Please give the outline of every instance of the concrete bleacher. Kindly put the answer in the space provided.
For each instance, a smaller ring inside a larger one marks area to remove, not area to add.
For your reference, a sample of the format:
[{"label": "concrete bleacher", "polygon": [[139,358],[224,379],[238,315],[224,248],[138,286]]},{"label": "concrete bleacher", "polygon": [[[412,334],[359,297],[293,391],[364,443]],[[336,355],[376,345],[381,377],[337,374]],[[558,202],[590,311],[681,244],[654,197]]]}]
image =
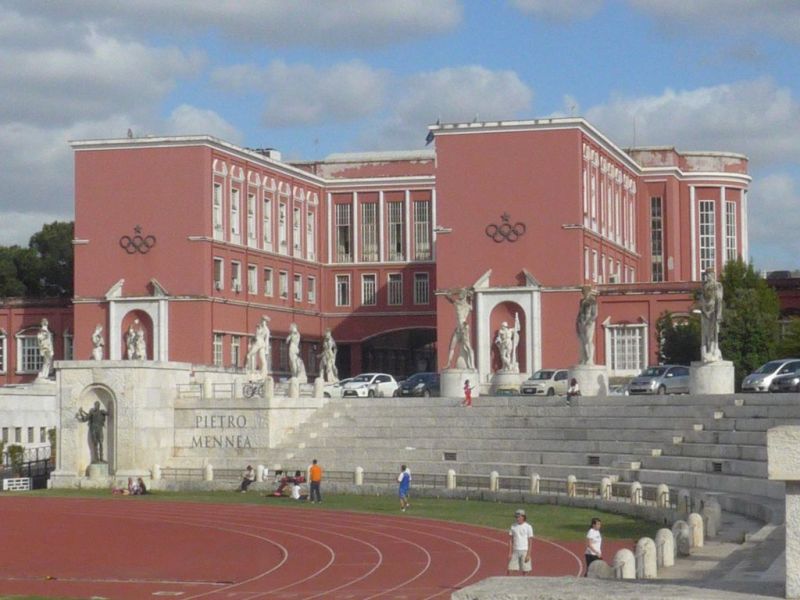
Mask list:
[{"label": "concrete bleacher", "polygon": [[495,470],[502,476],[527,476],[535,473],[544,478],[562,478],[574,474],[578,479],[598,481],[605,476],[654,485],[664,483],[672,488],[720,494],[723,508],[765,520],[778,519],[784,492],[783,483],[767,481],[766,432],[771,426],[800,423],[800,394],[742,394],[717,396],[637,396],[583,397],[575,399],[569,407],[561,397],[480,397],[472,408],[461,407],[457,398],[334,398],[305,423],[289,433],[284,442],[266,457],[269,468],[302,468],[316,458],[329,469],[345,471],[361,467],[370,472],[395,472],[401,462],[409,465],[414,472],[442,474],[453,468],[459,475],[485,475]]}]

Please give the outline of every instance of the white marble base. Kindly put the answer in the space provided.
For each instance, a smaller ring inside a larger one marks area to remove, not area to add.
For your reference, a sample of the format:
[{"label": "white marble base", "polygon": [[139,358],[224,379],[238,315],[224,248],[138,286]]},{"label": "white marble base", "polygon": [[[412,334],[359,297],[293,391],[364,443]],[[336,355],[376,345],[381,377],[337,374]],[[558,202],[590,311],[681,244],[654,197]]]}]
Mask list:
[{"label": "white marble base", "polygon": [[500,391],[507,391],[512,389],[516,389],[515,393],[519,393],[519,387],[524,379],[523,375],[519,373],[515,373],[501,370],[493,374],[491,380],[491,394],[496,395]]},{"label": "white marble base", "polygon": [[109,475],[109,468],[107,463],[91,463],[87,469],[87,477],[92,480],[106,480]]},{"label": "white marble base", "polygon": [[473,387],[472,393],[472,397],[476,398],[480,396],[479,376],[478,371],[474,369],[446,369],[441,372],[440,381],[440,396],[445,397],[464,399],[464,385],[466,380],[470,380],[470,386]]},{"label": "white marble base", "polygon": [[582,396],[604,396],[608,395],[608,377],[607,370],[605,365],[575,365],[569,369],[569,381],[573,378],[577,380]]},{"label": "white marble base", "polygon": [[733,394],[735,376],[733,362],[725,360],[706,363],[698,361],[692,362],[690,368],[689,391],[691,395],[700,395]]}]

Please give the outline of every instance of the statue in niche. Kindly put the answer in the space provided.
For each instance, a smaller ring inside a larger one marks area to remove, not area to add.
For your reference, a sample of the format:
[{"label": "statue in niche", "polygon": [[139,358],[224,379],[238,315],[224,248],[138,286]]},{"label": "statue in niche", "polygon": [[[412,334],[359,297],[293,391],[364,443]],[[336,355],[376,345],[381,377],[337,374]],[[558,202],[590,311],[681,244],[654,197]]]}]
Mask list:
[{"label": "statue in niche", "polygon": [[136,330],[134,343],[135,345],[135,358],[138,360],[147,360],[147,350],[146,335],[144,327],[141,324],[137,318],[133,323],[138,324],[138,329]]},{"label": "statue in niche", "polygon": [[94,406],[87,412],[80,407],[76,416],[77,420],[88,423],[89,430],[91,459],[91,463],[105,463],[103,456],[104,432],[108,412],[102,408],[99,401],[95,401]]},{"label": "statue in niche", "polygon": [[338,372],[336,366],[336,359],[337,349],[335,341],[332,336],[330,328],[327,328],[322,341],[322,350],[320,354],[320,374],[326,383],[333,383],[338,381]]},{"label": "statue in niche", "polygon": [[709,269],[703,274],[703,282],[699,301],[701,317],[701,361],[706,362],[714,362],[722,360],[722,356],[719,346],[719,334],[723,311],[723,284],[717,280],[714,271]]},{"label": "statue in niche", "polygon": [[129,360],[134,360],[136,357],[136,332],[134,329],[133,324],[131,324],[127,332],[125,337],[126,347],[126,358]]},{"label": "statue in niche", "polygon": [[598,293],[596,289],[591,286],[581,286],[582,296],[579,304],[579,308],[576,320],[576,331],[579,341],[579,365],[594,365],[594,343],[595,325],[598,314],[597,297]]},{"label": "statue in niche", "polygon": [[515,313],[515,325],[513,329],[509,327],[507,322],[503,321],[498,331],[495,340],[495,344],[498,349],[501,361],[501,371],[515,373],[519,373],[519,368],[516,355],[519,341],[520,326],[518,313]]},{"label": "statue in niche", "polygon": [[474,352],[470,340],[470,330],[469,317],[472,310],[472,299],[475,292],[469,288],[456,288],[444,292],[444,298],[453,305],[456,315],[456,326],[451,336],[447,363],[446,368],[451,368],[456,351],[458,348],[458,355],[456,359],[455,367],[463,369],[475,369]]},{"label": "statue in niche", "polygon": [[290,332],[286,339],[288,347],[288,358],[291,377],[299,380],[300,382],[305,383],[307,379],[304,363],[300,355],[300,344],[301,338],[296,323],[290,324]]},{"label": "statue in niche", "polygon": [[[255,378],[266,379],[269,371],[270,333],[268,324],[271,318],[263,314],[255,330],[254,340],[247,353],[246,362],[250,370],[251,378]],[[258,359],[258,370],[256,363]]]},{"label": "statue in niche", "polygon": [[39,353],[42,359],[42,364],[37,378],[48,378],[53,365],[53,336],[48,326],[48,320],[44,317],[41,321],[40,328],[37,334],[37,342]]},{"label": "statue in niche", "polygon": [[103,360],[104,356],[104,349],[103,326],[98,323],[91,337],[93,346],[92,355],[92,360]]}]

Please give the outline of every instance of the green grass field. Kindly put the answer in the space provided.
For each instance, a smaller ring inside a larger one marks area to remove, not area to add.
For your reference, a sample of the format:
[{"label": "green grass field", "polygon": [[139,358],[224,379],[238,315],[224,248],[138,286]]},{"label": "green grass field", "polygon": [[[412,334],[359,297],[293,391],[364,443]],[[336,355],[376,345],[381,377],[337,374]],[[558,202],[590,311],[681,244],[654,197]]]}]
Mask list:
[{"label": "green grass field", "polygon": [[157,492],[138,497],[120,496],[112,497],[107,490],[42,490],[21,493],[29,496],[46,497],[87,497],[124,502],[138,502],[161,501],[242,504],[252,504],[293,508],[336,510],[345,510],[406,517],[420,517],[479,525],[506,530],[512,523],[515,509],[524,508],[537,536],[553,540],[583,540],[593,515],[603,518],[603,536],[609,539],[624,539],[637,540],[642,536],[654,537],[659,525],[629,517],[580,508],[550,505],[524,504],[511,504],[495,502],[423,498],[412,498],[412,506],[406,514],[401,513],[396,496],[371,496],[332,494],[325,495],[323,505],[318,505],[293,501],[287,498],[266,497],[254,491],[244,494],[226,491],[216,492]]}]

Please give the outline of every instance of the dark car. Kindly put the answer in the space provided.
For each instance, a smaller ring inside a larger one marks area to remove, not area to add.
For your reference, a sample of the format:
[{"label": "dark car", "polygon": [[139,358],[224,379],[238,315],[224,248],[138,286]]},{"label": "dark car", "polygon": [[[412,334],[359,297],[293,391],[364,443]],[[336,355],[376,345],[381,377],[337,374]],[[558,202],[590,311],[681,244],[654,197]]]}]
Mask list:
[{"label": "dark car", "polygon": [[772,380],[769,389],[770,392],[796,392],[800,391],[800,368],[791,372],[783,373],[784,369]]},{"label": "dark car", "polygon": [[440,377],[438,373],[426,372],[414,374],[400,383],[397,393],[398,396],[425,396],[423,397],[438,396],[440,393]]}]

